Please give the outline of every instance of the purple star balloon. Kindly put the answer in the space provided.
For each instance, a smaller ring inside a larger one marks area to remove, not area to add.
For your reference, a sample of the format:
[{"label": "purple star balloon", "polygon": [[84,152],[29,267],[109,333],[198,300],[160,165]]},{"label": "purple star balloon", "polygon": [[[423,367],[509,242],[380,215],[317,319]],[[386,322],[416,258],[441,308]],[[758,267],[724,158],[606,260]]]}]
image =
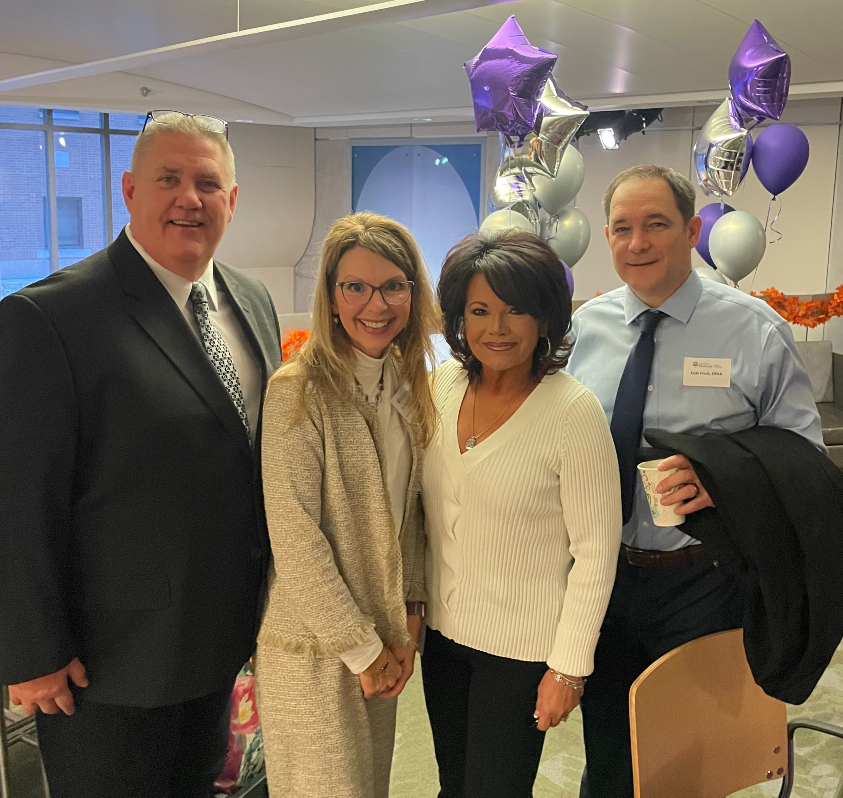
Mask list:
[{"label": "purple star balloon", "polygon": [[755,20],[737,50],[729,66],[729,80],[734,104],[744,128],[750,129],[766,118],[779,120],[784,110],[788,94],[791,72],[791,60],[760,22]]},{"label": "purple star balloon", "polygon": [[534,130],[539,109],[539,101],[546,82],[557,59],[556,55],[531,45],[514,17],[510,16],[498,32],[478,54],[464,65],[470,81],[477,131],[499,131],[509,139],[522,141],[525,136]]}]

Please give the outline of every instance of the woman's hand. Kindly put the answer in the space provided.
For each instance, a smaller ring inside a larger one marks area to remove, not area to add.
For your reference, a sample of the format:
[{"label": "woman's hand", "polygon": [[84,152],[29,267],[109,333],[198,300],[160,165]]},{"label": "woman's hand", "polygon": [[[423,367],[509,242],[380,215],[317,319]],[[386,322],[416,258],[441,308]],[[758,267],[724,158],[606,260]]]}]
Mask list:
[{"label": "woman's hand", "polygon": [[[546,731],[562,722],[566,721],[570,713],[579,703],[580,693],[563,683],[556,680],[553,671],[548,669],[539,685],[535,712],[533,717],[537,719],[537,728],[541,731]],[[577,681],[579,677],[565,677],[573,681]]]},{"label": "woman's hand", "polygon": [[422,615],[407,615],[407,624],[408,632],[412,640],[414,646],[418,649],[418,642],[422,620]]},{"label": "woman's hand", "polygon": [[395,685],[389,690],[381,694],[381,698],[388,699],[399,695],[412,675],[414,670],[415,657],[421,626],[422,618],[418,615],[407,615],[407,622],[408,631],[413,643],[412,647],[395,647],[394,652],[402,668],[401,675]]},{"label": "woman's hand", "polygon": [[369,699],[376,696],[389,697],[387,693],[393,688],[402,676],[403,670],[399,658],[388,648],[384,646],[381,652],[374,662],[365,670],[358,675],[363,689],[364,698]]},{"label": "woman's hand", "polygon": [[401,670],[400,675],[392,688],[380,694],[380,698],[387,699],[398,696],[402,691],[413,672],[416,652],[416,648],[414,647],[397,647],[393,649],[396,658],[400,666]]}]

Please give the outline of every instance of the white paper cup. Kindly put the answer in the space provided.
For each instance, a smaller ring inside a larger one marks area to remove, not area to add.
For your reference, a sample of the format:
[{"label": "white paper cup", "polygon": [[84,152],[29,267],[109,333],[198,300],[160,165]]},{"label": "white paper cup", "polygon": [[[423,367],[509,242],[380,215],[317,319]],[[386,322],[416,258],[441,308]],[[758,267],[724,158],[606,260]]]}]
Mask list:
[{"label": "white paper cup", "polygon": [[673,469],[666,471],[658,471],[658,465],[663,462],[663,458],[640,463],[637,468],[643,482],[653,522],[656,526],[665,527],[677,526],[685,521],[685,516],[674,512],[674,505],[665,506],[661,504],[661,499],[678,488],[661,494],[656,491],[656,487],[669,475],[674,473],[679,469]]}]

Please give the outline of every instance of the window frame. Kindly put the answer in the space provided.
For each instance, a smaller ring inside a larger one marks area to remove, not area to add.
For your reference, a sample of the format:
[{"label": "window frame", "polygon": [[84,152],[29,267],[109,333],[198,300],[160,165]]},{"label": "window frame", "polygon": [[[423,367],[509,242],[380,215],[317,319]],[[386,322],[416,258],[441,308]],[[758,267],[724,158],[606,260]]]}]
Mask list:
[{"label": "window frame", "polygon": [[[111,135],[123,135],[137,137],[141,131],[111,128],[110,123],[110,113],[100,111],[101,127],[93,127],[68,125],[54,119],[54,111],[83,111],[87,109],[52,109],[40,108],[44,115],[44,123],[30,123],[0,122],[0,130],[25,130],[45,132],[45,156],[47,176],[50,266],[51,273],[59,270],[59,256],[57,190],[55,155],[55,133],[81,133],[100,135],[101,161],[102,168],[104,241],[110,243],[114,240],[113,225],[111,161]],[[114,112],[122,115],[128,112]]]}]

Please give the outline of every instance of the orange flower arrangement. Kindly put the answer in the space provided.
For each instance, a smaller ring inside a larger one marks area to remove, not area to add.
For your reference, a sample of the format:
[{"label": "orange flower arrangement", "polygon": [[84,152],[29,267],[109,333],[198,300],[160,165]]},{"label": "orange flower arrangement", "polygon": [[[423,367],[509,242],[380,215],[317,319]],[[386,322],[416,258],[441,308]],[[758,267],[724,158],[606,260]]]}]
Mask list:
[{"label": "orange flower arrangement", "polygon": [[792,295],[786,295],[772,287],[756,294],[752,292],[752,296],[758,296],[790,323],[809,328],[813,328],[825,323],[831,318],[843,315],[843,283],[832,293],[828,294],[822,299],[800,300],[798,296]]},{"label": "orange flower arrangement", "polygon": [[310,336],[310,330],[292,330],[282,343],[281,348],[284,361],[288,360],[292,355],[300,349]]}]

